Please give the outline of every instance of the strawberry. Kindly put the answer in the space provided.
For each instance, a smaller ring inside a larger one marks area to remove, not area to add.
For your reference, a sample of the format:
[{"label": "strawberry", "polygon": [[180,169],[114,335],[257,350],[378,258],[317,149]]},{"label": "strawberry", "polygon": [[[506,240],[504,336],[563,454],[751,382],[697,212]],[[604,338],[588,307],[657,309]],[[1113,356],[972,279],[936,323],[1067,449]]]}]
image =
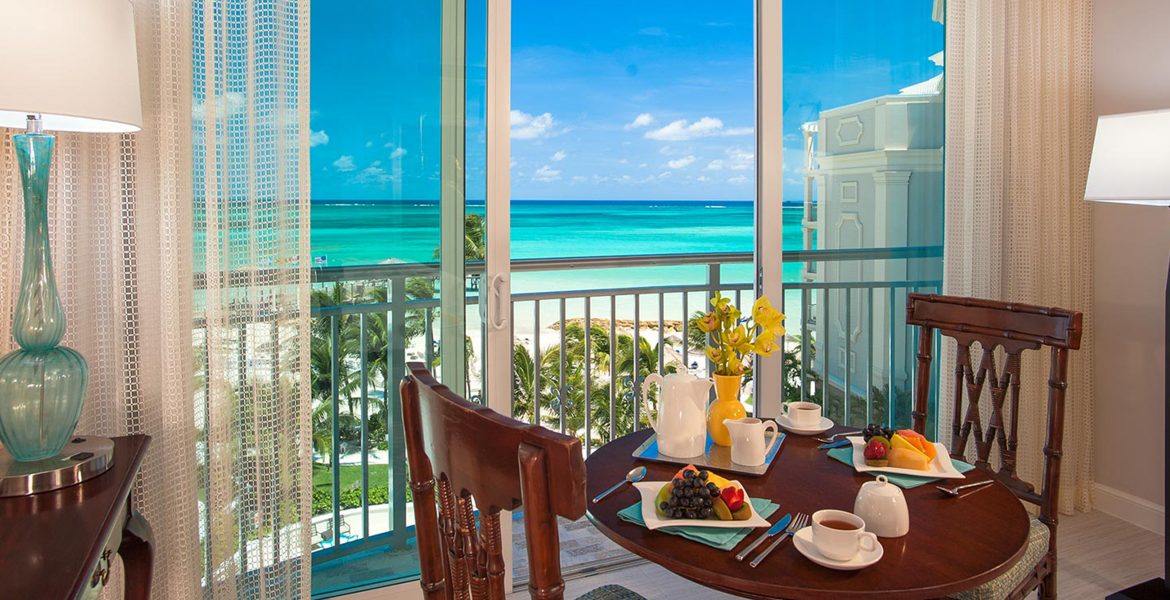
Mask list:
[{"label": "strawberry", "polygon": [[743,506],[745,498],[743,490],[734,486],[730,486],[725,488],[721,491],[720,496],[723,501],[727,506],[730,511],[734,512]]},{"label": "strawberry", "polygon": [[870,460],[880,460],[886,458],[888,450],[887,446],[876,439],[871,439],[870,443],[864,448],[864,458]]}]

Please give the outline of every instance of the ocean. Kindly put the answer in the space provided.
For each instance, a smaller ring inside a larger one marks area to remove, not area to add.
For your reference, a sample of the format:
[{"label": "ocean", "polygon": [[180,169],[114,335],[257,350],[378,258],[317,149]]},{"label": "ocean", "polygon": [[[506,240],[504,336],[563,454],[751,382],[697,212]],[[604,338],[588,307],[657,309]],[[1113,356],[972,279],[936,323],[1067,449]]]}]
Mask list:
[{"label": "ocean", "polygon": [[[511,205],[511,249],[512,259],[647,254],[718,252],[751,252],[753,247],[753,203],[749,201],[566,201],[514,200]],[[312,201],[311,251],[316,265],[343,266],[432,261],[440,239],[438,201]],[[513,274],[513,292],[622,287],[660,283],[702,283],[707,275],[703,266],[621,269]],[[801,208],[787,205],[783,211],[784,249],[801,249]],[[730,265],[721,270],[723,282],[749,282],[751,265]],[[800,272],[800,263],[785,264],[785,281],[796,281]],[[468,210],[483,215],[484,206],[469,203]]]}]

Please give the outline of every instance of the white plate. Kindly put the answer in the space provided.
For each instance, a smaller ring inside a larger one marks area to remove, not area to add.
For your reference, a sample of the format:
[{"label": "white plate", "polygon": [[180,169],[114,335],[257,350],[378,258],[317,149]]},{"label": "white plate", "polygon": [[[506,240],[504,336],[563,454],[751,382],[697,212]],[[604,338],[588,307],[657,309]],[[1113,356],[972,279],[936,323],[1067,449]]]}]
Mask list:
[{"label": "white plate", "polygon": [[812,538],[812,526],[808,526],[796,532],[793,536],[793,542],[797,550],[808,559],[817,564],[831,569],[848,571],[861,569],[873,565],[881,559],[884,553],[884,549],[880,542],[876,542],[873,551],[859,550],[858,554],[846,561],[838,561],[823,556],[816,548]]},{"label": "white plate", "polygon": [[[659,517],[655,509],[656,497],[661,488],[669,482],[647,482],[643,481],[634,484],[642,496],[642,514],[646,527],[651,530],[669,526],[693,526],[717,528],[745,528],[768,527],[772,524],[756,513],[745,491],[745,502],[751,512],[751,517],[746,520],[723,521],[715,519],[664,519]],[[737,480],[730,482],[743,489]]]},{"label": "white plate", "polygon": [[936,457],[930,464],[929,470],[921,470],[887,467],[870,467],[865,464],[864,454],[865,442],[863,436],[851,436],[847,438],[852,443],[853,457],[853,463],[856,471],[863,473],[887,473],[946,479],[964,479],[964,475],[956,470],[945,447],[940,443],[934,443],[936,450]]},{"label": "white plate", "polygon": [[798,427],[790,423],[786,416],[780,415],[775,419],[778,424],[786,430],[799,435],[814,435],[822,433],[830,429],[834,426],[834,422],[828,418],[822,416],[820,423],[816,426],[812,427]]}]

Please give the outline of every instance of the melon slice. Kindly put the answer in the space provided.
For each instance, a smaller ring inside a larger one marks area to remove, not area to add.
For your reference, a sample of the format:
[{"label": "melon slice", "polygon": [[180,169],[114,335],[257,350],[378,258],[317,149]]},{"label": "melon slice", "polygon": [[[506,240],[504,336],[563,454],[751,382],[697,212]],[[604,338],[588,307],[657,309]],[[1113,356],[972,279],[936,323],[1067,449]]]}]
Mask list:
[{"label": "melon slice", "polygon": [[887,457],[889,467],[924,471],[929,469],[930,459],[923,453],[913,448],[895,446],[890,451]]},{"label": "melon slice", "polygon": [[898,433],[891,437],[891,450],[896,449],[901,449],[910,451],[919,454],[923,457],[929,459],[928,455],[920,446],[917,439],[909,438]]},{"label": "melon slice", "polygon": [[910,429],[899,430],[896,435],[900,435],[918,449],[927,455],[932,460],[937,456],[937,448],[924,436]]}]

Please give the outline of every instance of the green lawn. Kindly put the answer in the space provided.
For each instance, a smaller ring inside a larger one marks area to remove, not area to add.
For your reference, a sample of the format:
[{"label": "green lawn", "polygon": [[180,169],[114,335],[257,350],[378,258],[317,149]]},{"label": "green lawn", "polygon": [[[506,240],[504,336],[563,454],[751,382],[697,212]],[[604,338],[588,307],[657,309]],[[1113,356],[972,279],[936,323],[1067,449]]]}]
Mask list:
[{"label": "green lawn", "polygon": [[[353,488],[358,489],[361,484],[361,465],[341,465],[340,470],[340,486],[342,490]],[[313,463],[313,489],[331,489],[332,483],[332,473],[328,465]],[[387,489],[389,474],[386,465],[369,465],[369,486],[371,490],[379,487]]]}]

